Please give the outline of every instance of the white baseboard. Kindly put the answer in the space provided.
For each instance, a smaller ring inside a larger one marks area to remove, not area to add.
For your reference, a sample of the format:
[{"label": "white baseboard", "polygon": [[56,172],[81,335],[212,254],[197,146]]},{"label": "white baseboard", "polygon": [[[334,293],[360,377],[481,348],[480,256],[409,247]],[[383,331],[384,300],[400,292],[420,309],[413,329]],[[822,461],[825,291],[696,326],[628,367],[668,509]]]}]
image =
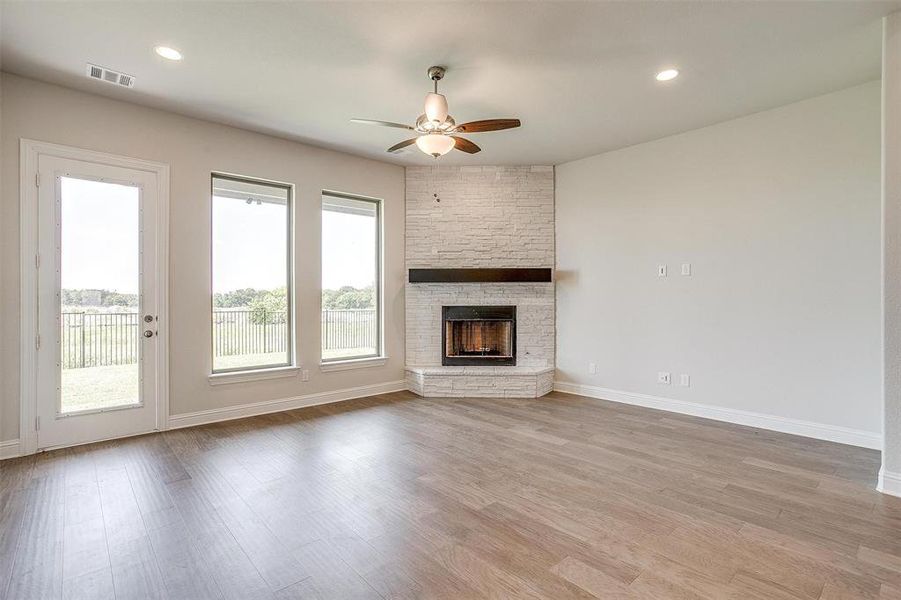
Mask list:
[{"label": "white baseboard", "polygon": [[168,422],[169,429],[181,428],[241,418],[349,400],[369,396],[407,390],[406,383],[402,380],[375,384],[286,398],[212,409],[189,413],[170,415]]},{"label": "white baseboard", "polygon": [[[713,406],[649,395],[568,382],[555,382],[554,390],[627,404],[640,406],[758,428],[872,449],[882,449],[882,437],[879,433],[741,410]],[[901,490],[901,479],[899,479],[897,489]]]},{"label": "white baseboard", "polygon": [[0,460],[2,460],[19,457],[21,453],[19,439],[0,442]]},{"label": "white baseboard", "polygon": [[878,475],[877,490],[883,493],[901,497],[901,473],[897,473],[885,471],[883,466],[880,470]]}]

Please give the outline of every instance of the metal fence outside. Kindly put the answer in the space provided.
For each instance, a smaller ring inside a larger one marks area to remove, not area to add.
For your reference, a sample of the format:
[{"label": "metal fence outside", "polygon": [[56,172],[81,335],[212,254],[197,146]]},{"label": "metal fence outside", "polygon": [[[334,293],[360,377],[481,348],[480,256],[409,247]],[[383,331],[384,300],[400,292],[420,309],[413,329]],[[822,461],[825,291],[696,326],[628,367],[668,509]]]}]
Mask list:
[{"label": "metal fence outside", "polygon": [[[66,369],[133,364],[138,361],[141,329],[140,315],[133,313],[98,313],[68,312],[61,314],[61,367]],[[286,351],[289,342],[286,311],[263,313],[247,309],[217,310],[213,314],[213,350],[215,356],[228,356],[282,352]],[[323,350],[336,350],[377,347],[378,323],[376,309],[340,309],[322,311],[321,319]]]},{"label": "metal fence outside", "polygon": [[217,310],[213,312],[213,346],[214,356],[229,356],[286,352],[288,343],[287,311]]},{"label": "metal fence outside", "polygon": [[61,366],[65,369],[117,365],[137,363],[139,348],[140,322],[139,315],[134,313],[92,313],[74,312],[61,314]]},{"label": "metal fence outside", "polygon": [[342,309],[338,310],[322,310],[322,350],[335,350],[365,348],[376,348],[378,325],[377,313],[375,309]]}]

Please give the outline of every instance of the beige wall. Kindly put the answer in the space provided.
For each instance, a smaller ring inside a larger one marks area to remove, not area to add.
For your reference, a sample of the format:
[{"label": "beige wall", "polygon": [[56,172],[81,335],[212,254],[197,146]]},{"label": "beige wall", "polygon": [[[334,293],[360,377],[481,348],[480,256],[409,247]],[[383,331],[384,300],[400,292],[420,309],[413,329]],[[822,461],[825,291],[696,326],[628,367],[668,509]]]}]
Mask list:
[{"label": "beige wall", "polygon": [[[177,414],[346,388],[403,380],[404,359],[404,168],[92,95],[7,74],[2,74],[2,166],[0,214],[0,364],[0,440],[17,439],[19,420],[19,245],[18,224],[19,138],[28,138],[166,163],[171,167],[170,252],[170,413]],[[297,327],[299,361],[310,370],[311,380],[305,384],[296,378],[210,387],[207,378],[210,371],[210,238],[209,172],[221,171],[294,183],[296,187],[295,275],[299,315]],[[320,192],[323,188],[383,198],[385,225],[385,273],[386,349],[390,359],[385,366],[326,374],[318,371],[319,349]]]},{"label": "beige wall", "polygon": [[[557,367],[560,381],[868,432],[876,441],[881,430],[880,215],[880,83],[874,82],[691,132],[557,166],[556,174],[557,256]],[[658,371],[690,374],[691,387],[657,384]],[[666,263],[670,276],[658,279],[655,265]],[[692,263],[691,277],[679,275],[680,263]],[[598,363],[598,374],[589,375],[588,362]]]},{"label": "beige wall", "polygon": [[896,12],[884,18],[883,57],[883,124],[883,171],[882,190],[884,229],[884,299],[884,437],[883,461],[880,485],[882,490],[901,496],[901,12]]}]

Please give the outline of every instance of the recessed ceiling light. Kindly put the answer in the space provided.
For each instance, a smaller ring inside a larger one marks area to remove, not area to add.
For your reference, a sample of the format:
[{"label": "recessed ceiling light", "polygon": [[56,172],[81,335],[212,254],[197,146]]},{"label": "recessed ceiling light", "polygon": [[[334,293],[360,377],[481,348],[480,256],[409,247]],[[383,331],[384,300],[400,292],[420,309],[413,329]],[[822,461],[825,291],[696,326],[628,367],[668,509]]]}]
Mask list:
[{"label": "recessed ceiling light", "polygon": [[676,69],[666,69],[657,73],[655,77],[657,81],[669,81],[675,79],[679,75],[679,71]]},{"label": "recessed ceiling light", "polygon": [[175,49],[167,46],[156,46],[154,49],[157,54],[162,57],[169,60],[178,61],[182,60],[183,56],[182,53]]}]

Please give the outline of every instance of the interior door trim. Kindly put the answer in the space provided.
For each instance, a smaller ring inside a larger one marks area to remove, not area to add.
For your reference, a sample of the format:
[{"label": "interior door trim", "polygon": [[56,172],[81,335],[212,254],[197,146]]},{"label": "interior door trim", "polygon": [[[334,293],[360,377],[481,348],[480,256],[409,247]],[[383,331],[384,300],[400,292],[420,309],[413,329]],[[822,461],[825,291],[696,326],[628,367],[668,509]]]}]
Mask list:
[{"label": "interior door trim", "polygon": [[156,267],[158,322],[157,359],[157,401],[156,430],[165,430],[168,426],[169,404],[169,326],[168,288],[169,220],[169,166],[166,164],[29,139],[20,138],[20,147],[20,397],[19,408],[20,412],[19,433],[20,455],[35,454],[38,442],[36,426],[37,404],[37,365],[38,207],[38,164],[41,156],[50,156],[115,166],[153,173],[157,176],[159,184]]}]

